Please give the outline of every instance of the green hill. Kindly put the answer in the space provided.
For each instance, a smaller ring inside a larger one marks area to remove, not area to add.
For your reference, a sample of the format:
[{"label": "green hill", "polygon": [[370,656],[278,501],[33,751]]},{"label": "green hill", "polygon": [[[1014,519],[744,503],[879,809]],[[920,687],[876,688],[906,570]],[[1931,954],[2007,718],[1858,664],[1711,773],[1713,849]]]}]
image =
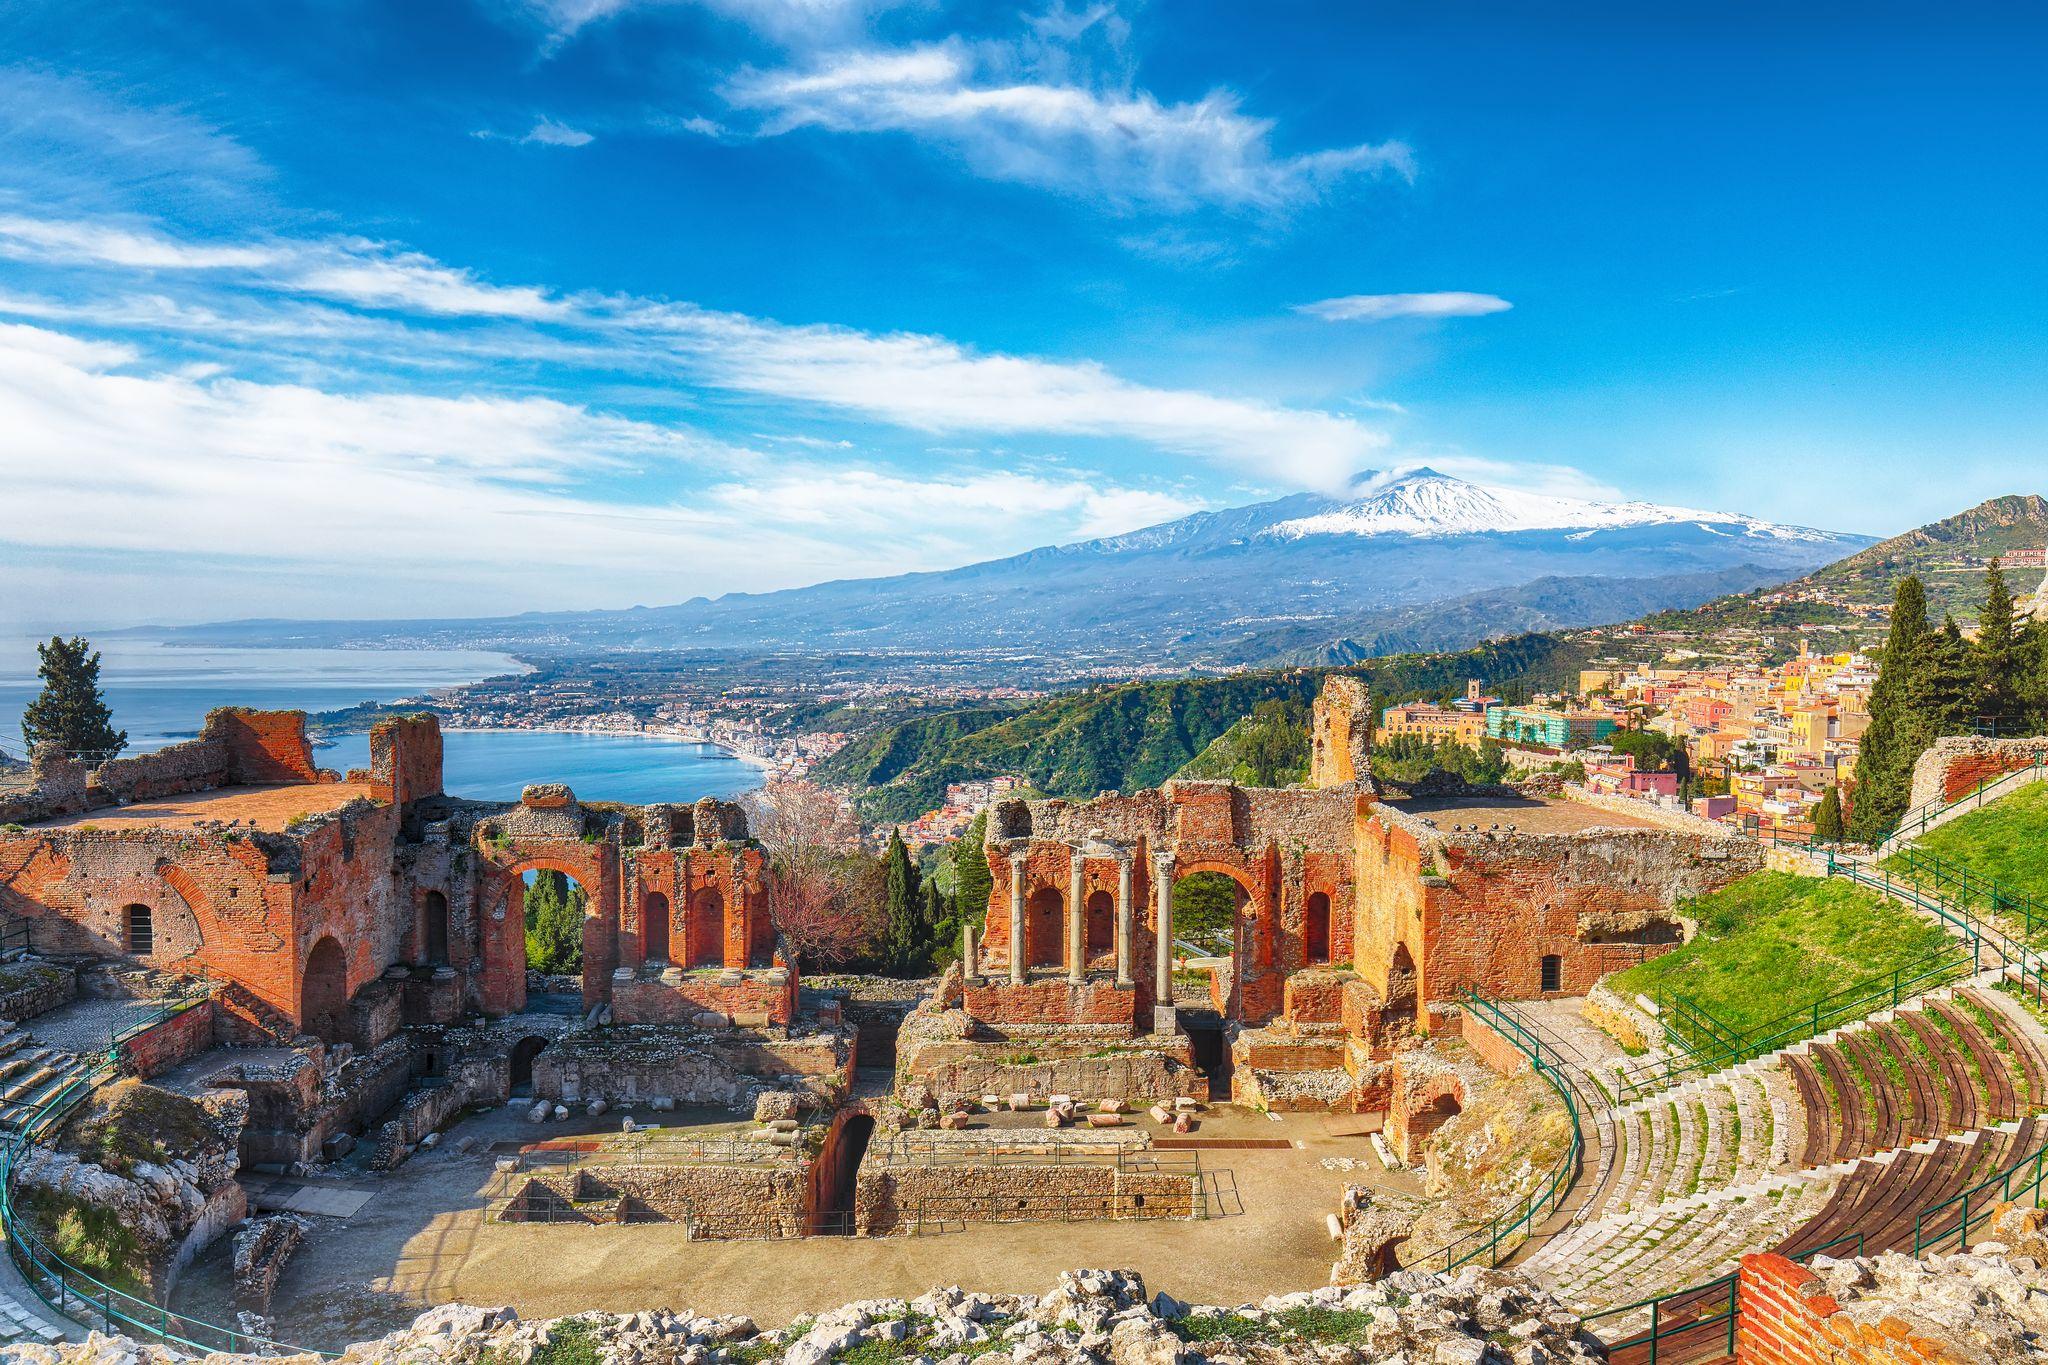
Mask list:
[{"label": "green hill", "polygon": [[[1952,877],[1937,878],[1933,869],[1903,853],[1888,860],[1886,866],[1897,875],[1926,882],[1941,896],[1993,914],[2014,934],[2026,934],[2034,944],[2048,937],[2042,914],[2048,911],[2048,783],[2017,791],[1923,835],[1913,845],[1950,866],[1962,868],[1997,885],[1962,884]],[[2028,926],[2025,909],[2007,902],[2022,898],[2033,902],[2033,923]]]},{"label": "green hill", "polygon": [[1451,654],[1389,656],[1343,670],[1308,668],[1096,687],[1009,711],[983,707],[920,718],[866,735],[818,767],[819,780],[855,789],[863,815],[876,822],[908,819],[939,804],[948,782],[1013,773],[1047,795],[1084,798],[1109,789],[1129,791],[1154,786],[1175,775],[1262,702],[1308,706],[1332,671],[1366,679],[1377,704],[1455,690],[1469,677],[1483,678],[1491,688],[1568,684],[1587,658],[1583,647],[1554,635],[1526,635]]}]

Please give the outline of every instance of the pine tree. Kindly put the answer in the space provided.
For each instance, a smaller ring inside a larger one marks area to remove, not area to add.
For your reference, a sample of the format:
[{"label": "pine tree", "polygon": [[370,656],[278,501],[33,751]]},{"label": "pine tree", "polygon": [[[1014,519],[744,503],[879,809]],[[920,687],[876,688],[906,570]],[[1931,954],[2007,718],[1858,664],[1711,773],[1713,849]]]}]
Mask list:
[{"label": "pine tree", "polygon": [[39,676],[44,683],[41,692],[24,711],[21,724],[23,739],[31,753],[39,744],[54,743],[66,751],[99,760],[113,758],[127,743],[126,732],[113,729],[112,715],[98,686],[101,657],[82,636],[66,640],[53,636],[47,645],[38,644]]},{"label": "pine tree", "polygon": [[1923,645],[1924,659],[1917,672],[1919,693],[1915,704],[1924,738],[1913,752],[1914,757],[1938,736],[1968,731],[1977,719],[1978,689],[1971,648],[1953,617],[1948,617],[1941,631],[1932,634]]},{"label": "pine tree", "polygon": [[1814,836],[1817,841],[1828,843],[1840,843],[1845,833],[1838,787],[1830,785],[1816,809],[1814,820]]},{"label": "pine tree", "polygon": [[1878,677],[1870,696],[1870,723],[1862,739],[1855,775],[1855,789],[1849,831],[1857,842],[1878,843],[1895,825],[1907,807],[1911,765],[1928,741],[1923,708],[1927,687],[1919,672],[1926,661],[1929,632],[1923,586],[1916,577],[1908,576],[1898,581]]},{"label": "pine tree", "polygon": [[1992,726],[1995,734],[2017,733],[2023,726],[2024,651],[2015,627],[2013,598],[1997,558],[1992,559],[1985,576],[1985,603],[1979,617],[1977,639],[1972,651],[1976,717]]},{"label": "pine tree", "polygon": [[884,928],[880,948],[885,969],[893,974],[913,974],[921,969],[926,938],[920,931],[921,905],[918,873],[899,834],[892,831],[883,859],[886,892]]}]

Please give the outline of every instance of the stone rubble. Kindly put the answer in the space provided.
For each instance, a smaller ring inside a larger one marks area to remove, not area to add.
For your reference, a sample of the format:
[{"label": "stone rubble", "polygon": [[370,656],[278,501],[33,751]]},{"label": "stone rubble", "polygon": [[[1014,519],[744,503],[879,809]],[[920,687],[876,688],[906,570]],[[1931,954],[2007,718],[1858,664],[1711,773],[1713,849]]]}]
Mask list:
[{"label": "stone rubble", "polygon": [[1898,1253],[1844,1260],[1816,1257],[1810,1266],[1847,1319],[1875,1326],[1891,1318],[1907,1324],[1915,1336],[1952,1345],[1962,1358],[2002,1362],[2048,1362],[2048,1294],[2040,1256],[2048,1252],[2039,1211],[2012,1208],[1995,1220],[1988,1236],[1969,1252],[1915,1259]]},{"label": "stone rubble", "polygon": [[[591,1313],[545,1321],[522,1322],[511,1309],[448,1305],[425,1312],[409,1329],[345,1351],[342,1365],[526,1365],[555,1344],[586,1341],[601,1360],[618,1365],[825,1364],[857,1352],[870,1359],[880,1347],[908,1365],[963,1365],[972,1358],[996,1365],[1324,1365],[1350,1361],[1398,1365],[1550,1365],[1606,1359],[1604,1351],[1572,1314],[1528,1281],[1511,1273],[1469,1268],[1449,1277],[1404,1271],[1374,1285],[1291,1293],[1232,1308],[1185,1306],[1165,1295],[1149,1298],[1140,1275],[1130,1270],[1069,1270],[1045,1296],[985,1294],[944,1287],[912,1300],[866,1300],[763,1333],[746,1317],[708,1317],[664,1309],[623,1314]],[[9,1365],[166,1365],[179,1358],[164,1349],[95,1333],[82,1345],[16,1347]],[[256,1365],[259,1357],[221,1354],[204,1357],[208,1365]],[[282,1358],[291,1365],[313,1365],[313,1356]]]}]

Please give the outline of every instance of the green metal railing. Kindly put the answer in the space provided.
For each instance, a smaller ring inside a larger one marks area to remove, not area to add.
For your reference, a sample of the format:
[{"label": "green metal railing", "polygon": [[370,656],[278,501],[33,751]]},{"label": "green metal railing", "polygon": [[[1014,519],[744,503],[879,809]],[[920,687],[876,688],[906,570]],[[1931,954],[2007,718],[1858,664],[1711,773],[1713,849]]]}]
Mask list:
[{"label": "green metal railing", "polygon": [[2004,794],[2007,788],[2040,780],[2043,768],[2048,768],[2048,752],[2035,756],[2026,766],[2009,771],[1995,778],[1984,779],[1969,793],[1956,799],[1938,798],[1908,810],[1882,842],[1912,839],[1926,832],[1935,820],[1962,806],[1980,807],[1995,796]]},{"label": "green metal railing", "polygon": [[1616,1079],[1617,1098],[1624,1103],[1645,1098],[1693,1077],[1708,1075],[1862,1019],[1934,988],[1973,976],[1984,967],[1983,944],[1973,936],[1967,943],[1952,945],[1886,973],[1869,977],[1743,1031],[1717,1019],[1690,997],[1676,996],[1664,1003],[1667,1031],[1685,1055],[1662,1059],[1621,1072]]},{"label": "green metal railing", "polygon": [[1952,859],[1946,859],[1917,846],[1908,846],[1884,861],[1886,870],[1895,868],[1905,878],[1941,897],[1950,898],[1968,908],[1979,909],[2008,924],[2019,924],[2019,937],[2030,946],[2048,932],[2048,904],[2024,891],[2013,888]]},{"label": "green metal railing", "polygon": [[1922,1210],[1915,1218],[1912,1252],[1917,1257],[1941,1249],[1952,1241],[1957,1251],[1967,1250],[1972,1228],[1988,1220],[1996,1206],[2030,1199],[2035,1208],[2043,1206],[2044,1182],[2048,1182],[2048,1144],[2043,1145],[2005,1170],[1948,1199]]},{"label": "green metal railing", "polygon": [[1559,1049],[1528,1028],[1499,1002],[1467,988],[1464,1004],[1528,1059],[1536,1073],[1552,1087],[1565,1107],[1571,1131],[1569,1146],[1538,1188],[1511,1208],[1497,1214],[1485,1225],[1421,1257],[1404,1261],[1403,1269],[1440,1269],[1447,1273],[1460,1266],[1483,1261],[1495,1268],[1545,1219],[1557,1210],[1580,1172],[1584,1150],[1582,1111],[1570,1080],[1557,1065]]},{"label": "green metal railing", "polygon": [[99,1315],[110,1330],[188,1350],[319,1355],[335,1359],[339,1354],[292,1345],[171,1311],[168,1307],[116,1287],[69,1262],[46,1242],[16,1205],[15,1179],[19,1163],[37,1141],[55,1132],[79,1103],[120,1072],[111,1054],[93,1071],[72,1081],[47,1100],[0,1143],[0,1233],[4,1233],[7,1251],[32,1293],[59,1319],[72,1320],[83,1311]]},{"label": "green metal railing", "polygon": [[[1647,1365],[1680,1365],[1721,1360],[1734,1355],[1741,1311],[1738,1274],[1728,1274],[1704,1283],[1585,1316],[1581,1321],[1591,1330],[1595,1323],[1649,1310],[1649,1325],[1611,1340],[1594,1330],[1606,1346],[1610,1360]],[[1844,1247],[1853,1247],[1852,1255],[1862,1255],[1863,1234],[1852,1233],[1791,1257],[1799,1263]]]}]

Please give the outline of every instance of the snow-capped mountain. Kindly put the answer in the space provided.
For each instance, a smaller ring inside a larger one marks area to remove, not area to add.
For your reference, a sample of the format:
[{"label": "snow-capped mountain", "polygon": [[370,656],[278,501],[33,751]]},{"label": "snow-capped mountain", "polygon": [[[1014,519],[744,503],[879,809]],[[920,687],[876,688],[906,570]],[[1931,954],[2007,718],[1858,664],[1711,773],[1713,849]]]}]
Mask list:
[{"label": "snow-capped mountain", "polygon": [[1636,502],[1607,503],[1481,486],[1427,469],[1364,481],[1353,498],[1299,493],[1257,505],[1199,513],[1138,531],[927,573],[828,582],[805,588],[627,610],[537,614],[477,621],[265,623],[194,628],[179,635],[239,642],[460,644],[526,650],[693,648],[742,651],[882,649],[1087,660],[1099,667],[1250,663],[1339,643],[1348,651],[1457,648],[1490,636],[1624,620],[1655,610],[1694,606],[1725,593],[1785,581],[1860,549],[1869,538],[1784,526],[1751,517]]},{"label": "snow-capped mountain", "polygon": [[1831,544],[1836,538],[1824,532],[1766,522],[1747,516],[1634,501],[1611,503],[1479,485],[1425,468],[1391,479],[1365,499],[1332,503],[1312,513],[1267,526],[1262,534],[1284,539],[1326,535],[1385,536],[1446,536],[1552,530],[1592,530],[1685,523],[1725,534]]}]

